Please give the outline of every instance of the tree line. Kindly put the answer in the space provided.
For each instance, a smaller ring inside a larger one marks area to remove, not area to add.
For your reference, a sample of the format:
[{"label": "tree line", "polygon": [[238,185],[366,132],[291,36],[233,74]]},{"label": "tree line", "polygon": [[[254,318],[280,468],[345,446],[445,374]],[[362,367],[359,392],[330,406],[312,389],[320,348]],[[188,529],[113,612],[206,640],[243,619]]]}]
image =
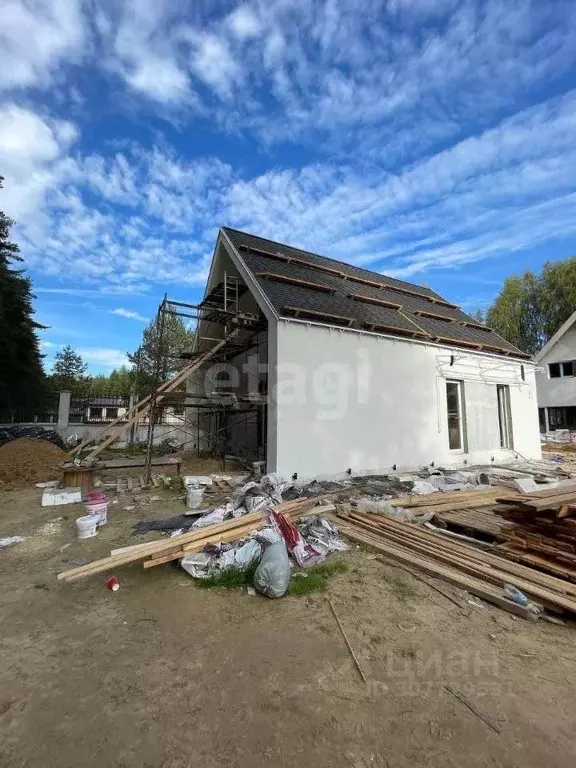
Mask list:
[{"label": "tree line", "polygon": [[495,330],[506,339],[527,353],[533,355],[539,351],[576,309],[576,256],[562,260],[545,263],[540,273],[528,270],[521,275],[511,276],[506,279],[501,290],[493,303],[485,312],[479,311],[477,315],[478,319]]},{"label": "tree line", "polygon": [[126,353],[129,363],[111,371],[108,375],[102,374],[88,375],[88,366],[77,351],[69,344],[56,353],[51,374],[47,376],[47,383],[52,391],[68,390],[77,395],[89,394],[98,395],[133,395],[144,396],[152,392],[156,384],[166,381],[175,375],[182,366],[181,353],[190,351],[194,344],[195,331],[187,327],[181,317],[173,315],[165,315],[163,333],[160,335],[157,318],[153,319],[144,330],[141,345],[134,353]]}]

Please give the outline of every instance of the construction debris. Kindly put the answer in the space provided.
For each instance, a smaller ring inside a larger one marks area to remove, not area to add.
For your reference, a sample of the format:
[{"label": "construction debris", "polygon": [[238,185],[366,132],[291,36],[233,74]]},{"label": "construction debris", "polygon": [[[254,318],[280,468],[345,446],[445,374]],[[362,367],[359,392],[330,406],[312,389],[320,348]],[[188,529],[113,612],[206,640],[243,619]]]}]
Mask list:
[{"label": "construction debris", "polygon": [[[207,545],[240,540],[259,528],[268,525],[267,514],[258,511],[225,522],[158,541],[126,547],[112,551],[111,556],[94,562],[82,568],[69,570],[58,575],[58,580],[73,581],[132,562],[142,561],[144,569],[176,560],[180,560],[191,552],[202,552]],[[299,514],[307,508],[309,510],[314,504],[306,499],[301,501],[287,502],[279,505],[277,509],[289,517]]]},{"label": "construction debris", "polygon": [[407,565],[418,568],[430,575],[437,576],[467,591],[512,613],[528,618],[534,617],[530,609],[506,598],[503,593],[505,584],[512,584],[533,602],[556,612],[561,611],[576,614],[576,587],[570,583],[515,563],[497,555],[479,550],[459,542],[441,539],[436,535],[419,527],[378,516],[359,513],[348,508],[337,513],[337,518],[343,522],[342,533],[356,541],[363,543]]}]

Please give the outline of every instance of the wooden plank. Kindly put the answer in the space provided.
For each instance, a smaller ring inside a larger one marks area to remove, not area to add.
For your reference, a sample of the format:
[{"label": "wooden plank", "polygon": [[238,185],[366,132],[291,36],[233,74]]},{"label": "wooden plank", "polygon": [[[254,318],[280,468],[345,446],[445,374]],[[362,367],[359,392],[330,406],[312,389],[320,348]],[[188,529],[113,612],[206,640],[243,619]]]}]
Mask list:
[{"label": "wooden plank", "polygon": [[[136,545],[127,552],[101,559],[88,564],[59,573],[58,580],[75,580],[94,573],[98,573],[115,567],[137,561],[149,556],[161,555],[171,551],[176,547],[196,541],[207,535],[226,532],[250,522],[258,523],[257,528],[265,520],[263,511],[259,510],[220,524],[166,539],[158,540],[140,545]],[[288,515],[299,514],[308,503],[312,509],[316,499],[305,499],[298,502],[288,502],[279,505],[274,509]]]},{"label": "wooden plank", "polygon": [[[111,423],[96,436],[92,437],[85,445],[93,441],[116,425],[120,425],[120,431],[116,434],[112,435],[97,446],[86,458],[92,459],[114,442],[136,423],[150,408],[152,400],[152,395],[148,395],[121,418]],[[161,402],[164,395],[172,391],[183,382],[192,373],[200,367],[225,345],[227,341],[238,333],[238,329],[234,329],[228,336],[198,358],[192,363],[186,366],[171,379],[160,386],[156,393],[156,402]],[[81,443],[75,451],[79,451],[83,447]]]},{"label": "wooden plank", "polygon": [[516,497],[519,493],[514,489],[508,489],[500,487],[486,487],[486,489],[470,491],[461,491],[439,492],[422,495],[411,495],[399,497],[390,500],[390,504],[395,507],[399,506],[407,508],[433,505],[472,500],[478,500],[476,506],[483,506],[482,502],[486,501],[489,503],[495,501],[498,496],[505,496],[505,500]]},{"label": "wooden plank", "polygon": [[118,479],[116,485],[117,494],[122,492],[122,479]]},{"label": "wooden plank", "polygon": [[202,539],[198,541],[167,553],[144,561],[142,566],[146,569],[170,562],[183,557],[188,553],[201,551],[209,544],[214,544],[223,542],[234,541],[246,537],[260,526],[260,523],[250,523],[246,525],[238,527],[227,533],[207,535]]},{"label": "wooden plank", "polygon": [[[465,573],[476,578],[480,578],[502,588],[510,579],[510,574],[503,570],[498,570],[491,566],[482,565],[477,561],[468,559],[465,555],[456,556],[452,553],[446,553],[435,547],[413,541],[407,545],[401,535],[385,532],[380,532],[380,536],[404,546],[408,546],[410,552],[415,550],[424,556],[448,566],[452,566]],[[559,606],[576,614],[576,600],[572,598],[561,595],[531,581],[515,577],[514,585],[526,594],[539,602],[544,602],[548,605]],[[359,524],[378,535],[378,531],[368,524],[354,520],[354,524]],[[506,569],[507,561],[501,559],[502,565]]]},{"label": "wooden plank", "polygon": [[[441,548],[443,552],[447,552],[457,556],[465,555],[469,559],[474,559],[483,564],[502,569],[505,565],[508,572],[514,577],[518,576],[527,579],[531,579],[543,586],[563,594],[572,594],[576,599],[576,590],[571,584],[567,584],[560,579],[541,574],[528,567],[505,561],[500,556],[484,551],[479,550],[462,542],[458,542],[444,538],[440,539],[441,534],[437,534],[422,530],[410,524],[398,522],[391,519],[369,515],[363,515],[386,530],[394,532],[399,532],[417,542],[433,540],[435,544]],[[334,519],[337,525],[340,519],[347,519],[348,512],[338,512]]]},{"label": "wooden plank", "polygon": [[358,294],[349,294],[348,298],[354,301],[372,304],[379,306],[381,306],[398,311],[402,309],[402,305],[398,304],[378,298],[370,297]]},{"label": "wooden plank", "polygon": [[134,483],[133,482],[133,478],[129,477],[128,479],[127,477],[127,488],[128,492],[132,492]]},{"label": "wooden plank", "polygon": [[[126,469],[139,468],[145,466],[146,462],[144,458],[139,458],[135,459],[115,459],[102,462],[101,467],[107,469]],[[183,462],[181,458],[170,456],[165,456],[152,459],[151,466],[158,467],[176,467]]]},{"label": "wooden plank", "polygon": [[260,272],[255,275],[265,280],[269,280],[279,282],[325,293],[335,293],[335,289],[324,284],[320,284],[310,281],[267,272]]},{"label": "wooden plank", "polygon": [[526,609],[508,600],[500,595],[497,590],[479,579],[464,575],[454,569],[446,567],[426,558],[420,557],[406,549],[388,544],[377,538],[349,526],[341,530],[345,535],[354,540],[372,547],[378,551],[399,561],[416,567],[432,576],[437,576],[459,588],[467,591],[516,615],[529,619],[530,615]]}]

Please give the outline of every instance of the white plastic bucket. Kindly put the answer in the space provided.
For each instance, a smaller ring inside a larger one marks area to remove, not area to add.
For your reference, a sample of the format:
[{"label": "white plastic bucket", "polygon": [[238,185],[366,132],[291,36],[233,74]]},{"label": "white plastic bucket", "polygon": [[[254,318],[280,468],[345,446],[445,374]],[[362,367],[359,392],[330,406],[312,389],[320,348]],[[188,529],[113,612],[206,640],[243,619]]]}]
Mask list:
[{"label": "white plastic bucket", "polygon": [[205,489],[202,487],[198,488],[194,487],[187,487],[187,509],[195,509],[199,507],[202,503]]},{"label": "white plastic bucket", "polygon": [[85,506],[86,511],[87,515],[96,517],[97,526],[103,525],[107,523],[107,513],[109,501],[103,502],[88,502]]},{"label": "white plastic bucket", "polygon": [[85,539],[93,537],[97,535],[97,519],[95,515],[87,515],[76,519],[77,535],[79,539]]}]

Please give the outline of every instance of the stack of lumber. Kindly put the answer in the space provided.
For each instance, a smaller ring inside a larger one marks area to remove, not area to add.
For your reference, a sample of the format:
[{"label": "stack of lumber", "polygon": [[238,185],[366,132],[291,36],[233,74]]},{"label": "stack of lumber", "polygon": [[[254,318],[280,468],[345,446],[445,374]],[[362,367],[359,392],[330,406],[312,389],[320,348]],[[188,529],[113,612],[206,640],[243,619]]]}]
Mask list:
[{"label": "stack of lumber", "polygon": [[342,533],[355,541],[365,544],[403,564],[418,568],[429,575],[441,578],[466,591],[515,614],[529,617],[528,609],[506,599],[503,594],[504,584],[511,583],[538,604],[553,611],[576,614],[576,585],[509,560],[494,554],[485,552],[457,541],[448,540],[412,524],[399,522],[383,516],[356,512],[351,508],[341,507],[336,516]]},{"label": "stack of lumber", "polygon": [[576,583],[576,483],[575,485],[537,491],[510,498],[497,498],[499,504],[494,507],[495,514],[513,523],[502,531],[500,538],[505,542],[498,547],[499,552],[509,558]]},{"label": "stack of lumber", "polygon": [[[112,550],[110,556],[58,574],[58,580],[70,582],[113,569],[129,563],[141,561],[144,568],[149,568],[183,558],[187,553],[202,551],[207,545],[233,541],[243,538],[267,523],[267,513],[259,510],[225,522],[208,526],[174,537]],[[280,504],[275,509],[283,514],[288,518],[297,517],[316,503],[316,499],[299,499]],[[319,506],[318,510],[325,509]]]},{"label": "stack of lumber", "polygon": [[404,496],[389,500],[390,506],[406,508],[418,508],[418,513],[424,513],[430,511],[440,513],[445,511],[469,509],[492,505],[498,499],[503,497],[507,498],[516,496],[518,491],[508,488],[487,486],[483,487],[479,486],[478,490],[441,492],[419,495]]}]

